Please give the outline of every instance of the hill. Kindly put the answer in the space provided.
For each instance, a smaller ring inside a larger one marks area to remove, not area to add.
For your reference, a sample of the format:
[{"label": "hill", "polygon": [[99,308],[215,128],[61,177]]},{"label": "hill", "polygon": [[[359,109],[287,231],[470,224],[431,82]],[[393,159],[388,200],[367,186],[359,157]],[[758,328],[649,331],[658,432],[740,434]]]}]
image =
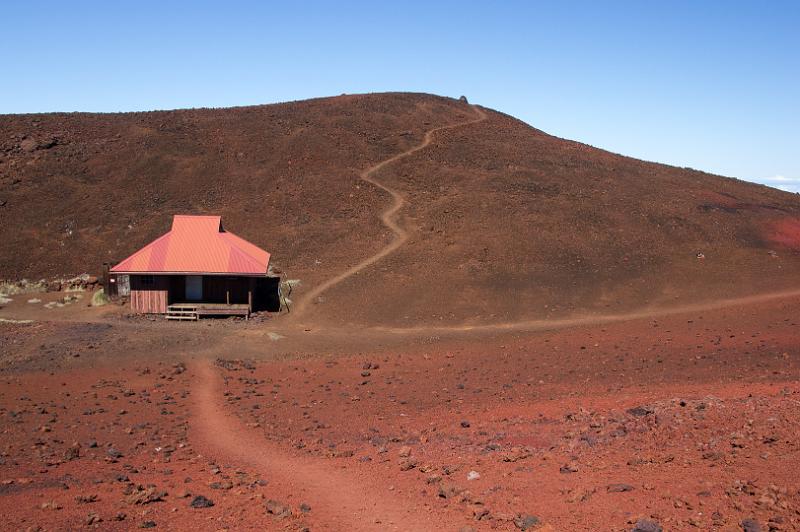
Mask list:
[{"label": "hill", "polygon": [[379,324],[400,327],[495,323],[597,312],[623,312],[648,306],[676,305],[794,287],[800,272],[800,196],[766,187],[686,169],[635,160],[547,134],[507,115],[448,98],[419,94],[375,94],[329,98],[265,106],[110,114],[0,115],[0,278],[49,277],[99,271],[103,262],[119,260],[168,229],[172,213],[220,213],[227,228],[272,252],[275,268],[286,278],[301,280],[292,297],[306,320]]}]

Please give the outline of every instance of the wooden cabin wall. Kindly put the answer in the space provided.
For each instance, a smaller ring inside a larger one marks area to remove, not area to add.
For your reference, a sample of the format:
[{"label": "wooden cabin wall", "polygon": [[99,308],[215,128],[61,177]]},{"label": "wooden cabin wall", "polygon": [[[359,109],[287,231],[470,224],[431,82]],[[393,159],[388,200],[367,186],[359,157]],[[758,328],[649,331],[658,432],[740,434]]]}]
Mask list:
[{"label": "wooden cabin wall", "polygon": [[[169,286],[169,279],[165,276],[152,276],[130,275],[130,293],[131,309],[136,312],[143,313],[167,313]],[[152,278],[152,283],[148,281]]]},{"label": "wooden cabin wall", "polygon": [[186,302],[186,275],[168,275],[169,289],[168,304]]},{"label": "wooden cabin wall", "polygon": [[281,305],[279,291],[280,277],[260,277],[255,279],[255,288],[253,296],[253,311],[260,311],[279,312]]},{"label": "wooden cabin wall", "polygon": [[248,291],[251,285],[251,279],[247,277],[209,276],[203,276],[203,301],[210,303],[248,304]]},{"label": "wooden cabin wall", "polygon": [[[278,293],[279,277],[251,277],[211,276],[205,275],[203,279],[203,295],[202,302],[211,303],[252,304],[252,311],[280,311],[280,302]],[[186,279],[184,275],[152,275],[152,283],[145,283],[147,276],[130,275],[130,301],[132,310],[141,313],[166,313],[169,304],[185,302]],[[251,301],[248,292],[253,296]]]}]

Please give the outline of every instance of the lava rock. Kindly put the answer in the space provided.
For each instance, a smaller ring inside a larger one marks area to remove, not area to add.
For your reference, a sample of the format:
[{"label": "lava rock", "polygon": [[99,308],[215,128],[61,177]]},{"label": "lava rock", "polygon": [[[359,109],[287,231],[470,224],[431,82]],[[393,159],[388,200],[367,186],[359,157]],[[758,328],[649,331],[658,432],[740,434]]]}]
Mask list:
[{"label": "lava rock", "polygon": [[514,523],[517,528],[524,531],[531,529],[535,527],[540,523],[540,519],[538,517],[528,514],[527,514],[517,516],[514,520]]},{"label": "lava rock", "polygon": [[607,487],[607,491],[611,493],[628,492],[634,490],[634,487],[628,484],[619,483],[617,484],[612,484]]},{"label": "lava rock", "polygon": [[124,456],[123,453],[116,449],[112,447],[107,450],[107,455],[113,459],[118,459]]},{"label": "lava rock", "polygon": [[663,532],[663,528],[655,521],[647,519],[639,519],[632,530],[632,532]]},{"label": "lava rock", "polygon": [[165,491],[159,491],[154,487],[145,489],[139,488],[128,496],[126,499],[126,503],[133,505],[145,505],[150,503],[163,501],[167,494]]},{"label": "lava rock", "polygon": [[754,519],[751,518],[742,520],[740,524],[742,528],[743,532],[761,532],[761,527],[759,523]]},{"label": "lava rock", "polygon": [[627,413],[635,417],[642,417],[653,413],[652,409],[642,406],[638,406],[627,410]]},{"label": "lava rock", "polygon": [[79,443],[76,442],[65,450],[64,456],[64,460],[67,461],[78,459],[80,456],[81,447]]},{"label": "lava rock", "polygon": [[566,464],[562,466],[561,466],[559,470],[560,473],[565,474],[574,473],[578,471],[578,469],[575,465],[571,464]]},{"label": "lava rock", "polygon": [[276,500],[271,499],[266,502],[266,513],[282,519],[292,516],[291,510],[288,506]]},{"label": "lava rock", "polygon": [[189,505],[193,508],[208,508],[214,506],[214,502],[210,499],[202,495],[196,495],[192,500]]}]

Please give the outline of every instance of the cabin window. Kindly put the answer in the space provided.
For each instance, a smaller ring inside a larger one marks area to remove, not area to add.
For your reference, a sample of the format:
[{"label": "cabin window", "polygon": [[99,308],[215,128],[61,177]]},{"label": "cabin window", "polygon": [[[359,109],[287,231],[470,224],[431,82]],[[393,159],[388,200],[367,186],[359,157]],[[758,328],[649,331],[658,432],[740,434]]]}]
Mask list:
[{"label": "cabin window", "polygon": [[155,284],[155,279],[153,275],[142,275],[140,278],[140,282],[142,286],[154,286]]}]

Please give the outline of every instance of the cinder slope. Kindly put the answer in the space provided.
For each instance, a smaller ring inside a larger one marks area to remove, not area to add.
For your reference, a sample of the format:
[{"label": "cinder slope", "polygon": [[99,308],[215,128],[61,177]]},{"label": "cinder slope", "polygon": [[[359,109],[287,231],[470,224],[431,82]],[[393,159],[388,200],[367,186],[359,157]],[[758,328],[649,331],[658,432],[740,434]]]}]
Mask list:
[{"label": "cinder slope", "polygon": [[[548,135],[501,113],[485,110],[486,120],[475,121],[476,109],[455,100],[419,94],[377,94],[245,108],[100,115],[88,114],[0,116],[0,232],[0,277],[36,277],[97,270],[103,261],[119,259],[167,229],[173,213],[213,213],[222,215],[227,227],[269,250],[285,277],[302,280],[292,299],[306,303],[300,321],[348,322],[399,326],[499,322],[677,304],[797,287],[800,270],[800,197],[769,188],[689,170],[635,160]],[[390,246],[398,234],[380,218],[395,201],[392,191],[404,202],[391,218],[407,235],[402,244],[359,271],[315,294],[312,289]],[[390,158],[395,158],[369,175],[374,183],[361,179],[364,171]],[[426,132],[438,128],[422,150]]]}]

